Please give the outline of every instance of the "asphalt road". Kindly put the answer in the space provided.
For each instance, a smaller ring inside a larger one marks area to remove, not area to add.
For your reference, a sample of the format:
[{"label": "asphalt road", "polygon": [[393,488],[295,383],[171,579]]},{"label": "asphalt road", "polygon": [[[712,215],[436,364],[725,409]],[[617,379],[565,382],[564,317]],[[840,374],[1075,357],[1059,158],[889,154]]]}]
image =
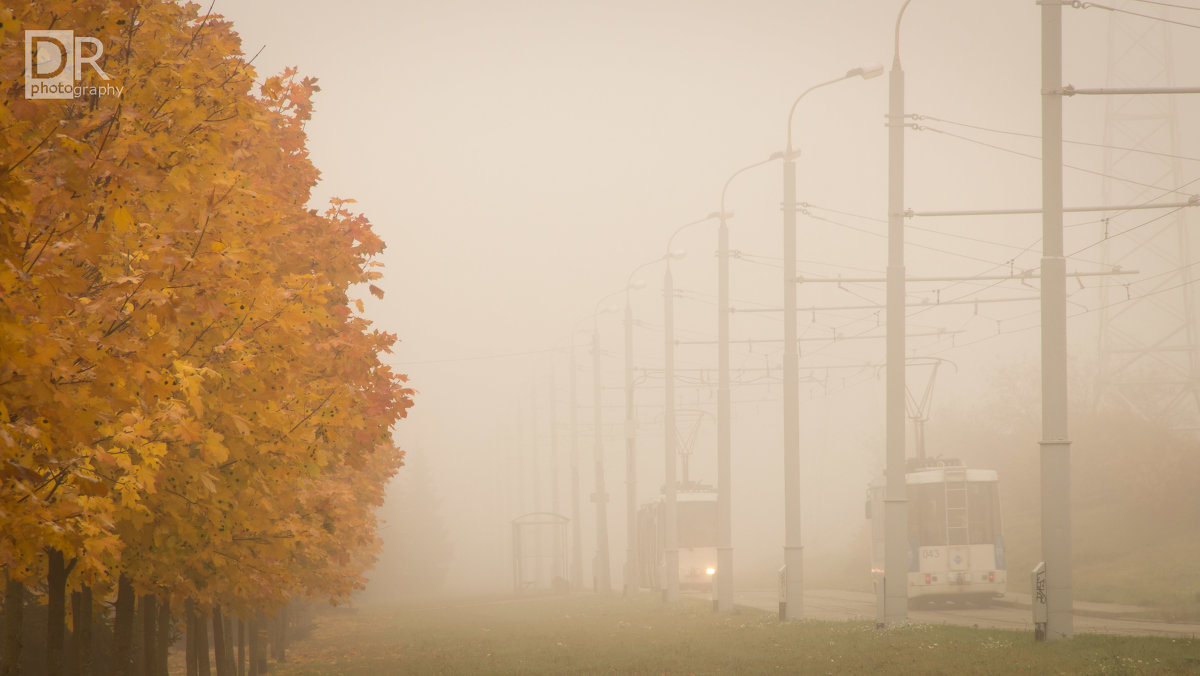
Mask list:
[{"label": "asphalt road", "polygon": [[[1028,595],[1011,594],[986,607],[974,606],[955,607],[949,604],[909,610],[908,617],[911,622],[926,624],[947,624],[1034,631]],[[1109,604],[1076,603],[1074,626],[1076,633],[1090,633],[1132,635],[1151,635],[1200,638],[1200,624],[1167,622],[1136,619],[1128,616],[1143,609]],[[805,619],[840,621],[853,620],[873,621],[875,616],[875,597],[869,593],[834,590],[811,590],[805,592],[803,615]],[[777,612],[779,607],[776,590],[748,590],[735,593],[735,604]]]}]

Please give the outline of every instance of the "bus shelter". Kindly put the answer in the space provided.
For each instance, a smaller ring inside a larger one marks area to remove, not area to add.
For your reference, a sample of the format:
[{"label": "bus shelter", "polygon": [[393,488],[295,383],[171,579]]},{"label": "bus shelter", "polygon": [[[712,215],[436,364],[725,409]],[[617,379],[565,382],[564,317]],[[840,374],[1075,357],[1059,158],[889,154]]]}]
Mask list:
[{"label": "bus shelter", "polygon": [[515,593],[522,594],[537,590],[548,590],[557,593],[565,593],[570,589],[567,574],[567,550],[569,518],[559,514],[546,512],[533,512],[516,517],[512,522],[513,581]]}]

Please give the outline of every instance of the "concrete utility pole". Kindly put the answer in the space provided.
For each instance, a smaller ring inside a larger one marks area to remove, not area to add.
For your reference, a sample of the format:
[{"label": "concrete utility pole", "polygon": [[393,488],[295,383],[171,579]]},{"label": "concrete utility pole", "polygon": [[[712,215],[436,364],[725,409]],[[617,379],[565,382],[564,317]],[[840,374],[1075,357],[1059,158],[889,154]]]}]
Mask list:
[{"label": "concrete utility pole", "polygon": [[571,564],[570,581],[573,589],[583,589],[582,541],[580,491],[578,415],[577,389],[576,333],[573,329],[571,336],[569,387],[570,387],[570,417],[571,453],[570,468],[572,523]]},{"label": "concrete utility pole", "polygon": [[629,292],[627,287],[624,318],[625,376],[625,420],[624,431],[626,450],[626,509],[627,549],[624,576],[624,596],[632,596],[639,589],[636,534],[637,509],[636,496],[636,423],[634,407],[633,336],[633,318]]},{"label": "concrete utility pole", "polygon": [[904,196],[904,74],[901,66],[899,41],[901,19],[911,0],[905,0],[898,13],[895,26],[893,63],[889,75],[889,113],[888,256],[886,294],[886,457],[884,510],[885,540],[883,590],[883,617],[876,619],[879,624],[903,623],[907,617],[908,542],[908,515],[906,490],[905,413],[905,335]]},{"label": "concrete utility pole", "polygon": [[1042,384],[1042,424],[1041,459],[1042,545],[1047,613],[1046,638],[1052,640],[1071,637],[1073,633],[1073,608],[1070,497],[1070,442],[1069,438],[1066,321],[1066,280],[1063,235],[1062,97],[1080,95],[1143,95],[1200,93],[1200,87],[1076,88],[1062,85],[1062,3],[1046,0],[1041,3],[1042,60],[1041,94],[1042,110],[1043,238],[1041,314]]},{"label": "concrete utility pole", "polygon": [[799,371],[797,343],[796,234],[796,193],[795,160],[799,153],[792,151],[792,121],[799,102],[811,91],[854,77],[871,78],[882,73],[882,67],[854,68],[842,76],[810,87],[794,100],[788,115],[787,140],[783,158],[783,320],[784,324],[783,385],[783,439],[785,510],[784,576],[779,605],[780,620],[802,617],[803,563],[799,447]]},{"label": "concrete utility pole", "polygon": [[664,601],[671,603],[678,601],[679,589],[677,514],[676,445],[677,439],[675,401],[674,346],[674,312],[673,308],[674,288],[672,271],[668,260],[664,275],[663,291],[664,297],[664,340],[665,344],[664,365],[664,421],[665,477],[664,482],[665,504],[665,536],[664,540],[665,566],[665,582],[663,590]]},{"label": "concrete utility pole", "polygon": [[795,165],[791,142],[791,117],[789,116],[788,140],[783,165],[783,275],[784,279],[783,338],[783,461],[785,502],[784,577],[778,613],[781,620],[803,617],[803,556],[800,488],[799,439],[799,373],[796,318],[797,312],[796,266],[796,200]]},{"label": "concrete utility pole", "polygon": [[723,189],[718,234],[718,390],[717,394],[718,506],[718,535],[716,583],[714,609],[720,612],[731,612],[733,608],[734,587],[733,582],[732,516],[731,485],[731,419],[729,334],[730,330],[729,302],[729,235],[726,218]]},{"label": "concrete utility pole", "polygon": [[720,612],[732,612],[734,595],[733,574],[731,468],[731,415],[729,337],[730,332],[729,269],[729,232],[726,220],[734,215],[726,210],[726,195],[733,180],[744,172],[783,157],[783,153],[775,153],[766,159],[743,167],[731,174],[722,187],[720,211],[708,217],[719,217],[718,240],[718,382],[717,405],[717,441],[718,463],[717,469],[718,509],[718,554],[714,608]]},{"label": "concrete utility pole", "polygon": [[593,409],[594,439],[593,454],[595,478],[594,483],[595,489],[592,499],[595,504],[596,534],[596,551],[593,569],[594,589],[597,593],[607,593],[611,591],[611,579],[607,514],[607,506],[608,498],[605,479],[600,379],[601,363],[598,322],[596,318],[600,311],[598,307],[593,317],[592,353],[593,359]]},{"label": "concrete utility pole", "polygon": [[679,596],[679,579],[677,515],[677,434],[676,425],[674,361],[675,342],[674,337],[674,287],[670,261],[684,256],[685,252],[673,252],[671,248],[675,237],[685,229],[718,217],[714,212],[704,218],[685,224],[677,228],[667,240],[667,249],[662,259],[666,262],[663,287],[664,301],[664,459],[665,477],[664,481],[665,525],[664,531],[665,579],[663,586],[663,599],[667,602],[676,602]]},{"label": "concrete utility pole", "polygon": [[1057,2],[1044,2],[1041,7],[1042,59],[1041,82],[1042,132],[1042,181],[1043,243],[1041,299],[1042,421],[1041,460],[1042,551],[1046,570],[1047,619],[1046,636],[1052,640],[1073,636],[1073,616],[1070,505],[1070,442],[1068,438],[1067,349],[1066,340],[1066,285],[1063,237],[1062,78],[1062,5]]},{"label": "concrete utility pole", "polygon": [[645,288],[644,282],[634,282],[633,277],[639,270],[661,259],[656,259],[634,269],[627,280],[625,289],[624,343],[625,351],[625,417],[624,434],[626,446],[626,485],[627,553],[624,574],[624,596],[632,596],[640,587],[638,570],[636,529],[637,517],[636,424],[634,398],[633,335],[633,319],[630,292],[635,289]]}]

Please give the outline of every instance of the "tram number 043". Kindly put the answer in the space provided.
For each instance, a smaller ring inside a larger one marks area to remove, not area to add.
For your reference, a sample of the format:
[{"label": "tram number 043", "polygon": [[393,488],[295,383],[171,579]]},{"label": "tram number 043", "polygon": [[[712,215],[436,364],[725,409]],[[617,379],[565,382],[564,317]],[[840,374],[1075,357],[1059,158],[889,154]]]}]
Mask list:
[{"label": "tram number 043", "polygon": [[940,550],[936,548],[928,548],[926,549],[922,549],[920,555],[922,559],[931,559],[940,558]]}]

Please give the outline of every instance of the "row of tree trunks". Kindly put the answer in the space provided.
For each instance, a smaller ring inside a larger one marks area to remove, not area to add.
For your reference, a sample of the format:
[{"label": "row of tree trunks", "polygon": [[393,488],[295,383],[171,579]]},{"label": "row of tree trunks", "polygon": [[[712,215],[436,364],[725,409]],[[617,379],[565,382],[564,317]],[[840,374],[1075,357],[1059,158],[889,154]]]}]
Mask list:
[{"label": "row of tree trunks", "polygon": [[288,606],[281,607],[277,614],[270,622],[270,632],[271,654],[272,659],[280,663],[286,662],[287,635],[288,621]]},{"label": "row of tree trunks", "polygon": [[248,623],[248,644],[249,660],[247,676],[261,676],[267,672],[268,653],[270,634],[270,622],[260,613]]},{"label": "row of tree trunks", "polygon": [[[224,614],[219,606],[204,614],[189,600],[185,608],[186,631],[185,658],[188,676],[212,676],[213,665],[217,676],[261,676],[267,672],[268,655],[278,663],[286,660],[288,617],[286,607],[272,619],[260,614],[248,621]],[[101,672],[137,676],[167,676],[172,620],[169,602],[150,594],[136,596],[130,579],[122,574],[118,580],[116,600],[114,605],[111,662]],[[66,581],[74,565],[74,559],[68,564],[60,551],[48,550],[48,569],[45,673],[49,676],[93,676],[96,672],[93,651],[93,633],[96,611],[92,589],[87,584],[71,594],[72,631],[67,642],[66,621]],[[23,620],[27,591],[22,583],[8,576],[6,571],[4,595],[4,631],[0,662],[0,676],[22,676],[21,663]],[[213,638],[211,664],[208,636],[210,621]],[[102,642],[108,629],[101,624]]]},{"label": "row of tree trunks", "polygon": [[[212,635],[211,666],[215,666],[216,676],[258,676],[266,673],[267,656],[266,623],[259,618],[249,622],[224,615],[219,606],[212,611],[211,622]],[[193,608],[188,613],[186,659],[188,676],[211,676],[210,670],[208,634],[209,622]]]},{"label": "row of tree trunks", "polygon": [[240,668],[240,663],[235,661],[233,628],[232,617],[222,614],[220,606],[216,606],[213,611],[212,617],[213,631],[213,644],[217,676],[236,676]]}]

